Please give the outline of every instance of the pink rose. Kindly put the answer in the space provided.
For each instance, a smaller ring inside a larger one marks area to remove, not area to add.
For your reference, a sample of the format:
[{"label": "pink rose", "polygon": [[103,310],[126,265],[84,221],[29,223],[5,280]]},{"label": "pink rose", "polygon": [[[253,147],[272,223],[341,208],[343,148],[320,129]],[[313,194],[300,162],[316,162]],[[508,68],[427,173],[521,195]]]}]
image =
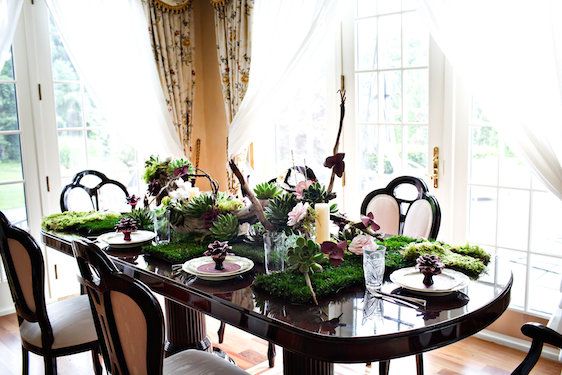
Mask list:
[{"label": "pink rose", "polygon": [[357,235],[357,236],[353,238],[353,239],[348,247],[348,250],[353,253],[357,255],[362,255],[363,253],[363,248],[367,246],[374,246],[374,242],[372,237],[367,235]]},{"label": "pink rose", "polygon": [[306,217],[308,211],[309,205],[310,204],[306,203],[299,202],[288,214],[288,218],[287,225],[290,226],[294,226],[301,221]]},{"label": "pink rose", "polygon": [[303,191],[307,189],[309,187],[315,182],[311,180],[308,180],[304,181],[299,181],[295,187],[295,194],[298,199],[302,199],[303,193]]}]

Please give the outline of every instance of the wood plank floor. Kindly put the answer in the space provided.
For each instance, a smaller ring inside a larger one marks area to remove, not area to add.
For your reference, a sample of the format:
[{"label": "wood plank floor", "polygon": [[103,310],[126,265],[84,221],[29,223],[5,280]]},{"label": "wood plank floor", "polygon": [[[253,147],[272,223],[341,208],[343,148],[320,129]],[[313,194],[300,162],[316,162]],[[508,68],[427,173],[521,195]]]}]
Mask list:
[{"label": "wood plank floor", "polygon": [[[424,357],[426,374],[451,375],[463,374],[472,375],[500,375],[509,374],[522,360],[524,353],[474,338],[469,338],[444,348],[427,353]],[[252,374],[262,374],[267,375],[282,374],[282,361],[281,348],[279,348],[276,366],[272,369],[268,369],[266,357],[267,342],[227,325],[224,344],[218,345],[216,332],[219,324],[216,320],[208,318],[208,334],[215,345],[228,352],[238,365]],[[5,375],[21,374],[21,354],[19,334],[15,314],[0,317],[0,374]],[[77,375],[93,373],[89,352],[76,355],[58,358],[59,374],[63,375],[68,374]],[[414,357],[392,360],[391,375],[415,374]],[[336,367],[336,374],[378,374],[377,366],[368,367],[363,364],[345,365],[338,365]],[[562,368],[561,364],[541,359],[532,374],[560,375]],[[42,358],[31,354],[30,374],[43,374]]]}]

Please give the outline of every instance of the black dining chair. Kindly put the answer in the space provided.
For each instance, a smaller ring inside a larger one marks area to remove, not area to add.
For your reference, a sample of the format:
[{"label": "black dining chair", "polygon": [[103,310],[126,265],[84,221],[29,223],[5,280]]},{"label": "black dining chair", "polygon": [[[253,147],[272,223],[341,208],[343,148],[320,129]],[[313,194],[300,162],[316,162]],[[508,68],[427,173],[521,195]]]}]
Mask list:
[{"label": "black dining chair", "polygon": [[512,375],[528,375],[540,358],[543,346],[545,343],[562,349],[562,335],[558,332],[541,324],[532,322],[524,324],[521,328],[521,332],[528,337],[532,339],[532,343],[528,353],[521,363],[512,373]]},{"label": "black dining chair", "polygon": [[45,374],[57,374],[56,358],[85,351],[91,351],[95,374],[102,374],[102,369],[99,360],[99,345],[88,299],[85,295],[64,300],[47,305],[44,297],[45,283],[45,274],[43,256],[41,250],[31,235],[25,231],[10,224],[5,215],[0,212],[0,251],[5,270],[16,311],[22,345],[22,374],[29,374],[29,352],[42,356],[44,360]]},{"label": "black dining chair", "polygon": [[106,368],[114,375],[158,374],[207,374],[211,373],[237,375],[247,373],[223,359],[206,352],[195,350],[185,350],[164,359],[164,319],[159,303],[148,287],[139,281],[119,272],[104,252],[92,242],[85,239],[73,241],[72,247],[81,273],[80,282],[86,289],[94,315],[99,336],[103,338]]},{"label": "black dining chair", "polygon": [[417,177],[409,176],[399,176],[391,181],[386,187],[372,191],[363,200],[360,211],[363,216],[371,212],[375,215],[375,220],[380,226],[380,232],[387,234],[400,234],[416,238],[423,238],[436,239],[439,231],[441,219],[441,211],[438,201],[430,194],[426,183]]},{"label": "black dining chair", "polygon": [[[105,209],[111,209],[120,212],[126,207],[126,200],[129,196],[127,189],[123,184],[118,181],[108,178],[104,173],[94,170],[85,170],[76,174],[73,178],[70,184],[66,185],[63,189],[60,196],[60,207],[62,212],[73,210],[87,211],[90,210],[99,211]],[[76,201],[80,202],[79,208],[76,208]],[[86,205],[83,201],[87,201]]]}]

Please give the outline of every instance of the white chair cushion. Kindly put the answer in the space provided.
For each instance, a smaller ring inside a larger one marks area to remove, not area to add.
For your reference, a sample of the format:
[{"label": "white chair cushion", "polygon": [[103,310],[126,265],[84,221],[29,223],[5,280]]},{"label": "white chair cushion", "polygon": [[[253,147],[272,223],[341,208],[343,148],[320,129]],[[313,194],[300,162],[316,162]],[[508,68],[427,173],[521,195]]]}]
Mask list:
[{"label": "white chair cushion", "polygon": [[394,197],[386,194],[379,194],[372,198],[366,208],[366,213],[372,212],[374,216],[374,220],[380,227],[378,232],[388,234],[395,235],[399,233],[399,220],[400,220],[398,203]]},{"label": "white chair cushion", "polygon": [[423,199],[419,199],[412,203],[406,215],[402,233],[403,235],[415,238],[428,238],[430,233],[433,220],[433,214],[431,206],[429,202]]},{"label": "white chair cushion", "polygon": [[206,352],[195,350],[186,350],[173,355],[164,359],[163,372],[164,375],[175,375],[180,374],[199,375],[230,374],[235,375],[248,374],[248,373],[226,361],[216,356]]},{"label": "white chair cushion", "polygon": [[[93,342],[98,340],[91,312],[88,296],[86,294],[76,297],[57,302],[47,305],[47,312],[52,328],[54,339],[52,347],[54,349],[64,348]],[[38,322],[32,323],[24,320],[20,327],[20,334],[22,339],[37,347],[42,347],[40,326]]]}]

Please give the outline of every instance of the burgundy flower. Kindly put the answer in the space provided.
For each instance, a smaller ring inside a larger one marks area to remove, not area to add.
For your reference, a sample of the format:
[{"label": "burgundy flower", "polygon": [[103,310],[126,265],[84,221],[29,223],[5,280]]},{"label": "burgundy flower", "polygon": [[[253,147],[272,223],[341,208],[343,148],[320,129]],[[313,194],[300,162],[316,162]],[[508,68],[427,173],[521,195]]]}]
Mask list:
[{"label": "burgundy flower", "polygon": [[131,209],[135,209],[135,208],[137,204],[140,199],[140,198],[133,194],[132,196],[126,197],[127,203],[133,208]]},{"label": "burgundy flower", "polygon": [[327,158],[326,159],[324,163],[324,166],[328,168],[333,168],[334,172],[337,176],[341,178],[345,170],[345,163],[343,160],[345,156],[345,153],[338,153],[334,155]]},{"label": "burgundy flower", "polygon": [[341,241],[337,244],[331,241],[324,241],[321,245],[321,250],[323,253],[328,255],[330,263],[335,267],[339,267],[343,261],[344,252],[347,246],[347,241]]},{"label": "burgundy flower", "polygon": [[365,227],[365,228],[369,228],[370,227],[375,232],[380,229],[380,227],[374,220],[374,215],[371,211],[366,215],[368,216],[361,215],[361,221]]},{"label": "burgundy flower", "polygon": [[174,169],[173,174],[174,177],[176,177],[188,174],[189,172],[189,166],[187,165],[183,165],[185,166],[179,167]]},{"label": "burgundy flower", "polygon": [[211,227],[213,223],[219,215],[219,211],[215,208],[211,208],[203,214],[202,213],[201,219],[203,219],[206,228],[210,228]]}]

